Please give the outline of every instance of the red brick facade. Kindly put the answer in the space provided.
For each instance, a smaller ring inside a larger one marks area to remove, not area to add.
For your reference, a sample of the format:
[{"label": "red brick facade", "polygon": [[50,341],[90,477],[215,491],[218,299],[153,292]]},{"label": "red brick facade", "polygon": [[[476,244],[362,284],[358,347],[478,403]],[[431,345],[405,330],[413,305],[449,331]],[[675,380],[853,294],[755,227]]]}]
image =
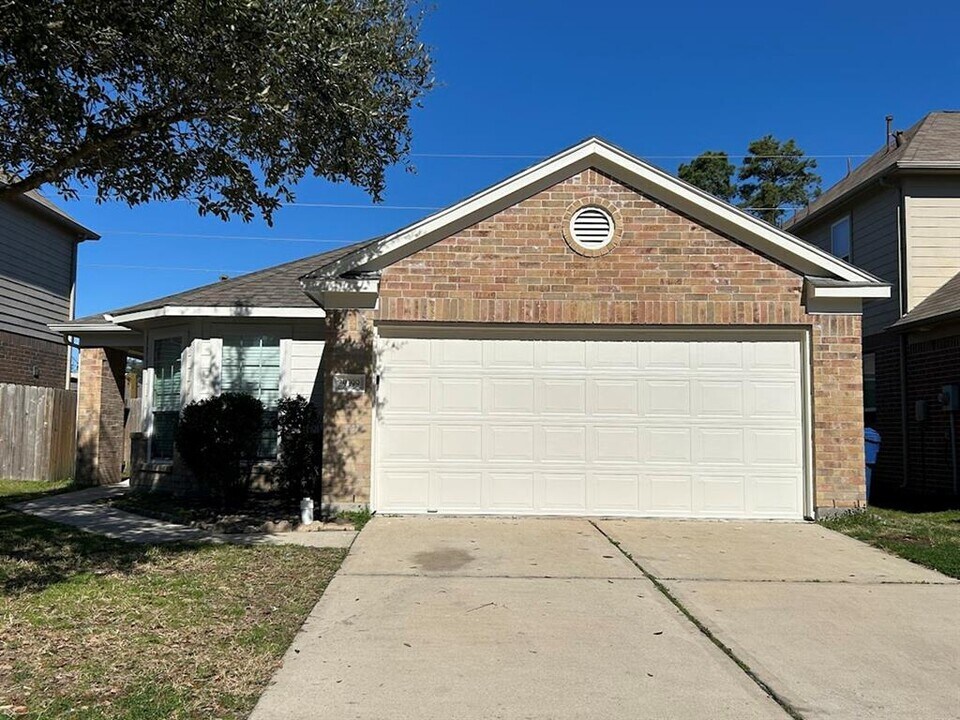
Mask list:
[{"label": "red brick facade", "polygon": [[[599,172],[590,169],[572,177],[396,263],[383,270],[376,321],[470,323],[606,324],[650,326],[767,326],[807,328],[811,333],[815,491],[817,508],[853,507],[864,502],[860,315],[808,315],[801,301],[803,278],[796,273]],[[597,198],[618,210],[622,233],[612,252],[590,258],[574,251],[564,240],[562,222],[570,207],[585,197]]]},{"label": "red brick facade", "polygon": [[67,381],[68,348],[65,344],[0,331],[0,383],[7,383],[65,389]]},{"label": "red brick facade", "polygon": [[113,484],[120,481],[124,442],[124,399],[126,354],[119,350],[98,348],[83,348],[80,354],[78,394],[77,431],[77,481],[95,485]]}]

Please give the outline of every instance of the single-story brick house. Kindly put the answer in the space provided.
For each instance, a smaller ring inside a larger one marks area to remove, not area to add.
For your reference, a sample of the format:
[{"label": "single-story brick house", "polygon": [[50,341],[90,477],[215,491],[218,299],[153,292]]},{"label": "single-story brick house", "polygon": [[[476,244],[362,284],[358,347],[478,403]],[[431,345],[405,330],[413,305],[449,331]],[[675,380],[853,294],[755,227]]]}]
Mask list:
[{"label": "single-story brick house", "polygon": [[[96,382],[124,352],[141,352],[145,360],[144,389],[149,455],[134,471],[138,483],[163,486],[175,472],[169,428],[183,402],[234,387],[248,388],[269,404],[278,396],[304,393],[323,405],[325,498],[337,504],[367,503],[380,512],[662,516],[800,519],[864,503],[860,321],[863,301],[890,295],[886,282],[700,191],[599,139],[589,139],[447,209],[385,237],[60,327],[98,359],[81,365],[81,382]],[[104,412],[115,412],[118,394],[111,390],[100,394]]]}]

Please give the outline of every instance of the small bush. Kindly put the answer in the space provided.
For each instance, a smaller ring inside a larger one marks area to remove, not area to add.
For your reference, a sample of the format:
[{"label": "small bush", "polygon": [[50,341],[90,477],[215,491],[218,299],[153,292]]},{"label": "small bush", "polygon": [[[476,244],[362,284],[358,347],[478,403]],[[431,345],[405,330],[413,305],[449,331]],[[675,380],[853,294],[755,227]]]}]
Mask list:
[{"label": "small bush", "polygon": [[361,530],[373,516],[369,506],[365,506],[357,510],[344,510],[339,513],[339,517],[343,518],[352,522],[357,531]]},{"label": "small bush", "polygon": [[246,500],[250,489],[252,469],[256,460],[262,432],[263,406],[259,399],[240,393],[224,393],[219,396],[191,403],[184,408],[176,429],[175,444],[182,459],[212,501],[222,506],[237,507]]},{"label": "small bush", "polygon": [[321,488],[320,475],[322,443],[320,416],[315,406],[302,396],[280,400],[277,409],[279,444],[278,460],[273,472],[273,478],[279,489],[289,500],[298,502],[303,497],[321,498]]}]

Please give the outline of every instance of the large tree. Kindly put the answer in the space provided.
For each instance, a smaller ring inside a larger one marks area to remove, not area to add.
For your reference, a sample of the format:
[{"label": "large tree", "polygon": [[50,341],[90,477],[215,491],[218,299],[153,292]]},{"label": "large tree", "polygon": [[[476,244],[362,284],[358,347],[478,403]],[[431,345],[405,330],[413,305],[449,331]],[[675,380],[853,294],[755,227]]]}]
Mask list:
[{"label": "large tree", "polygon": [[772,224],[778,224],[786,212],[785,206],[795,205],[800,206],[819,196],[821,179],[814,171],[817,166],[816,160],[807,157],[792,139],[782,142],[769,134],[750,143],[748,147],[748,154],[744,159],[737,174],[738,183],[737,188],[741,206],[751,213]]},{"label": "large tree", "polygon": [[309,173],[334,181],[349,181],[379,199],[386,169],[407,156],[410,138],[409,113],[431,84],[430,58],[419,37],[422,12],[403,0],[0,0],[0,170],[7,175],[0,199],[49,184],[66,197],[75,194],[77,185],[95,187],[98,200],[118,199],[134,205],[152,200],[187,198],[196,202],[201,213],[250,219],[259,213],[267,220],[282,203],[293,200],[292,186]]},{"label": "large tree", "polygon": [[688,164],[681,164],[678,169],[678,176],[682,179],[719,198],[728,202],[732,201],[736,194],[736,189],[732,180],[736,168],[729,160],[727,154],[721,151],[705,151]]}]

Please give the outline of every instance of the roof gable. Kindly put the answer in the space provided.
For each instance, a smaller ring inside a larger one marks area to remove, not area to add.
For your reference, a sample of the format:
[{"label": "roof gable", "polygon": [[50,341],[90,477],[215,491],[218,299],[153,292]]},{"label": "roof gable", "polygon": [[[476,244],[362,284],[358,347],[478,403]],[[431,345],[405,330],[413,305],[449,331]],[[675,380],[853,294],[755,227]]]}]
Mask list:
[{"label": "roof gable", "polygon": [[960,111],[937,111],[928,114],[907,130],[899,134],[899,145],[882,147],[847,175],[787,221],[786,228],[793,229],[805,225],[874,180],[896,170],[943,170],[960,169]]},{"label": "roof gable", "polygon": [[883,286],[879,279],[660,170],[598,138],[591,138],[425,219],[352,252],[305,276],[302,280],[307,291],[350,291],[352,279],[376,273],[393,263],[543,190],[572,175],[593,168],[714,229],[806,276],[833,278],[850,283]]}]

